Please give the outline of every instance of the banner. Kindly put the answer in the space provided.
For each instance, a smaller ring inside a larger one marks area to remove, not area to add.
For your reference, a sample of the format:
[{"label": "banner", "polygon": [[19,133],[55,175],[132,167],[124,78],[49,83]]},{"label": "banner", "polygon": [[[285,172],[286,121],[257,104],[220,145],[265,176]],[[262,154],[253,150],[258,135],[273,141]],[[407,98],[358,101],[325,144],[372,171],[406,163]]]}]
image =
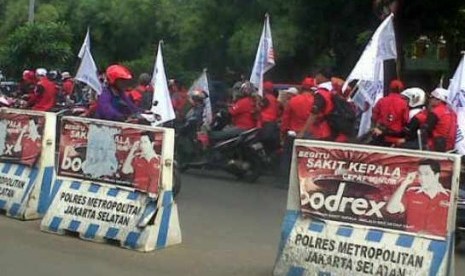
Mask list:
[{"label": "banner", "polygon": [[457,126],[458,124],[457,132],[456,143],[455,147],[460,154],[465,154],[465,96],[465,55],[461,60],[459,65],[456,70],[448,88],[449,94],[448,98],[451,106],[457,114]]},{"label": "banner", "polygon": [[88,85],[100,95],[102,92],[102,86],[98,77],[98,70],[94,60],[90,52],[89,48],[84,48],[84,54],[82,58],[81,63],[76,74],[75,79],[80,81]]},{"label": "banner", "polygon": [[[364,93],[375,94],[369,97],[369,98],[374,100],[369,100],[362,104],[369,103],[368,107],[362,109],[364,112],[362,116],[358,134],[359,137],[368,132],[371,126],[372,107],[383,95],[384,72],[383,67],[384,60],[393,59],[397,58],[396,42],[394,30],[393,19],[394,15],[392,14],[382,22],[373,35],[370,41],[367,45],[358,61],[347,78],[342,90],[345,91],[349,83],[355,80],[359,81],[359,87],[358,91],[355,95],[359,93]],[[361,86],[369,86],[376,89],[368,91],[359,88]]]},{"label": "banner", "polygon": [[156,126],[175,119],[176,116],[173,107],[167,83],[167,79],[165,71],[163,58],[162,51],[162,40],[159,43],[157,55],[154,70],[152,77],[152,84],[154,88],[153,101],[154,103],[158,103],[152,107],[151,111],[161,117],[161,120],[154,123],[152,125]]},{"label": "banner", "polygon": [[20,111],[16,112],[4,109],[0,111],[0,161],[7,163],[15,163],[32,166],[37,162],[41,154],[42,140],[45,123],[45,115],[28,111]]},{"label": "banner", "polygon": [[59,151],[59,161],[58,176],[79,178],[85,180],[102,182],[131,187],[141,191],[146,192],[153,196],[158,194],[162,164],[162,155],[163,131],[158,130],[148,127],[80,118],[64,117],[61,124],[61,131]]},{"label": "banner", "polygon": [[258,90],[259,95],[263,95],[263,75],[268,71],[275,65],[275,61],[274,52],[269,19],[269,15],[267,13],[265,16],[265,20],[262,32],[253,67],[250,79],[250,81]]},{"label": "banner", "polygon": [[390,153],[374,151],[358,150],[349,147],[297,146],[296,151],[300,192],[300,202],[302,214],[320,219],[408,232],[428,236],[432,236],[436,239],[444,239],[448,232],[447,226],[453,210],[449,208],[453,199],[451,194],[454,166],[454,160],[445,158],[433,157],[427,158],[394,152]]},{"label": "banner", "polygon": [[84,40],[81,46],[80,50],[78,54],[78,57],[82,59],[85,53],[86,48],[87,49],[90,49],[90,29],[88,26],[87,31],[87,32]]}]

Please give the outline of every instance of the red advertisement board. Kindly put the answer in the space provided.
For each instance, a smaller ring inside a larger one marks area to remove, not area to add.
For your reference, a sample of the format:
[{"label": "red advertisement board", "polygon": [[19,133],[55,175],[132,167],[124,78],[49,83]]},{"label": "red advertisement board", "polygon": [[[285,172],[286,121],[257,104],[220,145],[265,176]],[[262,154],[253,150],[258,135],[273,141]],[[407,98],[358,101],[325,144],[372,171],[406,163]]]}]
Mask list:
[{"label": "red advertisement board", "polygon": [[61,122],[61,129],[59,147],[59,162],[58,175],[62,176],[78,178],[85,180],[102,182],[131,187],[144,192],[148,192],[152,196],[158,194],[158,188],[160,181],[162,165],[162,154],[163,132],[149,127],[71,117],[64,117]]},{"label": "red advertisement board", "polygon": [[375,150],[369,151],[346,147],[306,146],[296,146],[296,152],[300,190],[300,200],[302,213],[316,218],[354,224],[391,229],[440,237],[444,238],[447,234],[448,220],[452,198],[451,193],[452,182],[454,178],[454,161],[443,157],[420,157],[394,151],[390,153]]},{"label": "red advertisement board", "polygon": [[14,163],[23,164],[29,166],[33,166],[39,159],[41,153],[43,132],[45,124],[45,114],[7,109],[0,109],[0,162]]}]

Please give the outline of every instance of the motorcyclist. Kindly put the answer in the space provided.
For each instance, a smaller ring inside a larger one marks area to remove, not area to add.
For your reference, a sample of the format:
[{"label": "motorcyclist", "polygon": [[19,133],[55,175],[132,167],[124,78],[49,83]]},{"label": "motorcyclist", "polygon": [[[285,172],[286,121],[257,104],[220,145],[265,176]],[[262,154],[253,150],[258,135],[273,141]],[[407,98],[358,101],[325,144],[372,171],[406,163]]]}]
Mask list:
[{"label": "motorcyclist", "polygon": [[432,91],[429,104],[430,106],[430,111],[426,123],[426,130],[428,137],[427,142],[429,150],[443,152],[453,150],[455,147],[455,141],[457,130],[457,116],[453,110],[447,105],[448,95],[448,90],[441,88],[437,88]]},{"label": "motorcyclist", "polygon": [[260,131],[259,136],[267,152],[272,152],[279,147],[279,128],[277,123],[279,111],[279,104],[273,90],[273,83],[269,81],[263,83],[263,87],[264,97],[260,100],[261,111],[260,118],[263,125]]},{"label": "motorcyclist", "polygon": [[57,87],[54,82],[47,78],[47,70],[43,68],[38,68],[36,71],[36,77],[38,80],[36,87],[34,91],[34,96],[29,99],[29,103],[32,107],[33,110],[44,111],[50,111],[54,107],[56,103],[56,99],[58,92]]},{"label": "motorcyclist", "polygon": [[116,121],[126,121],[133,116],[138,116],[141,114],[142,110],[135,106],[125,94],[126,89],[128,88],[133,77],[129,69],[121,65],[112,65],[107,68],[106,73],[107,85],[103,87],[102,92],[98,100],[95,117],[101,119]]},{"label": "motorcyclist", "polygon": [[232,105],[228,108],[228,112],[231,117],[232,122],[233,126],[226,126],[223,130],[219,131],[214,131],[210,132],[210,138],[214,140],[222,140],[230,138],[238,135],[244,131],[249,130],[257,126],[257,120],[258,112],[256,103],[256,99],[254,97],[255,89],[253,85],[249,82],[244,82],[240,88],[240,98]]},{"label": "motorcyclist", "polygon": [[146,110],[150,110],[152,106],[153,98],[153,88],[150,84],[151,78],[149,74],[147,73],[142,73],[139,77],[138,81],[138,85],[133,89],[128,92],[128,97],[132,100],[135,105],[141,108]]},{"label": "motorcyclist", "polygon": [[408,88],[400,94],[408,100],[408,104],[410,108],[409,115],[409,120],[407,125],[404,129],[402,135],[404,137],[399,140],[400,147],[414,149],[418,149],[424,145],[419,145],[419,141],[423,142],[420,138],[421,133],[417,131],[424,127],[427,119],[428,113],[427,109],[425,107],[426,101],[426,97],[425,93],[423,89],[416,87]]}]

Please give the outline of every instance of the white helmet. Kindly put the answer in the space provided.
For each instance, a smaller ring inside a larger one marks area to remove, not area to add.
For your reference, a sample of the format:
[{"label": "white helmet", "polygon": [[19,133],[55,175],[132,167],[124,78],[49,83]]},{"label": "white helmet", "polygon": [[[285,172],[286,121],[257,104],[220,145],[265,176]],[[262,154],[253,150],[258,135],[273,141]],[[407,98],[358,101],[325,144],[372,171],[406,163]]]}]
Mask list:
[{"label": "white helmet", "polygon": [[448,90],[447,90],[443,88],[436,88],[436,89],[432,91],[431,96],[444,102],[447,103],[448,98],[448,94],[449,94]]},{"label": "white helmet", "polygon": [[425,104],[426,97],[425,94],[424,90],[420,88],[415,87],[413,88],[409,88],[400,93],[408,99],[409,105],[412,108],[421,106]]},{"label": "white helmet", "polygon": [[35,74],[36,72],[36,76],[46,76],[47,74],[47,70],[43,68],[37,68]]}]

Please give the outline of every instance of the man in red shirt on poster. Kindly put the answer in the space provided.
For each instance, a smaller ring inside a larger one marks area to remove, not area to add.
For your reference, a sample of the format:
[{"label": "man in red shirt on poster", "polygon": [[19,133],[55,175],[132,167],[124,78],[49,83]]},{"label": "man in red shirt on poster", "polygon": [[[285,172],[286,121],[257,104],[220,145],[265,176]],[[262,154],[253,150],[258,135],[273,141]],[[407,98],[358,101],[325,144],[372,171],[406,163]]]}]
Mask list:
[{"label": "man in red shirt on poster", "polygon": [[21,153],[20,160],[22,164],[30,165],[30,166],[34,164],[39,156],[41,151],[41,138],[37,128],[38,127],[32,118],[28,123],[29,124],[24,126],[17,140],[13,149],[14,153]]},{"label": "man in red shirt on poster", "polygon": [[122,170],[123,174],[133,174],[133,184],[136,189],[147,192],[151,194],[157,194],[161,170],[160,165],[161,161],[160,156],[156,154],[151,141],[148,135],[142,135],[139,140],[134,143],[123,165]]},{"label": "man in red shirt on poster", "polygon": [[418,172],[410,172],[393,195],[387,205],[386,210],[392,214],[402,213],[405,217],[406,231],[446,237],[447,229],[448,214],[450,203],[450,190],[444,188],[439,181],[440,175],[440,165],[438,161],[427,159],[419,162],[418,173],[420,185],[412,185]]}]

